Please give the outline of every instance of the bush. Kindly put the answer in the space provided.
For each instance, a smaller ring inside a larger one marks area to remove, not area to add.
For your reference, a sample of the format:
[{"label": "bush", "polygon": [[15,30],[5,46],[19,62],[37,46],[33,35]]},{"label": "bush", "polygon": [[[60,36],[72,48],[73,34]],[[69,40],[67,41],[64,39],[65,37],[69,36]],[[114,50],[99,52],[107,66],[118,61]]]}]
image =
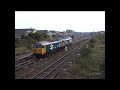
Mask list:
[{"label": "bush", "polygon": [[29,44],[25,46],[29,49],[32,49],[32,45]]},{"label": "bush", "polygon": [[56,38],[56,35],[52,35],[53,38]]},{"label": "bush", "polygon": [[105,35],[99,35],[95,38],[98,40],[104,40],[105,39]]},{"label": "bush", "polygon": [[85,49],[83,49],[81,53],[83,57],[87,56],[91,51],[91,49],[89,48]]},{"label": "bush", "polygon": [[96,40],[95,39],[91,39],[90,42],[91,43],[96,43]]},{"label": "bush", "polygon": [[[32,45],[36,42],[38,42],[44,40],[49,40],[49,35],[45,34],[46,33],[42,34],[37,32],[35,33],[30,33],[26,36],[22,35],[22,36],[21,40],[15,39],[15,46],[16,50],[21,50],[16,48],[18,48],[25,47],[23,48],[22,49],[24,52],[27,52],[23,50],[24,49],[32,50],[30,49],[32,49]],[[20,54],[19,52],[18,54]]]},{"label": "bush", "polygon": [[48,40],[46,39],[50,38],[50,36],[44,33],[42,34],[43,36],[43,40]]},{"label": "bush", "polygon": [[94,48],[94,44],[92,43],[91,43],[88,45],[92,48]]},{"label": "bush", "polygon": [[21,40],[16,42],[15,43],[15,48],[21,47],[25,45],[24,44]]}]

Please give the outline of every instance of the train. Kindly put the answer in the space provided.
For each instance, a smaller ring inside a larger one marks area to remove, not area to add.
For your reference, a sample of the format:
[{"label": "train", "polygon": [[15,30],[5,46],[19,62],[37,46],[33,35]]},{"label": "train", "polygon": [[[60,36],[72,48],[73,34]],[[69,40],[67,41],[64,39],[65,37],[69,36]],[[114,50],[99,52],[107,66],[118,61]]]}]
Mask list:
[{"label": "train", "polygon": [[65,46],[70,47],[72,44],[72,38],[70,37],[64,37],[66,38],[61,38],[56,40],[52,42],[47,41],[37,42],[33,45],[33,54],[36,58],[40,58],[44,56],[48,56],[50,54],[60,50],[64,48]]}]

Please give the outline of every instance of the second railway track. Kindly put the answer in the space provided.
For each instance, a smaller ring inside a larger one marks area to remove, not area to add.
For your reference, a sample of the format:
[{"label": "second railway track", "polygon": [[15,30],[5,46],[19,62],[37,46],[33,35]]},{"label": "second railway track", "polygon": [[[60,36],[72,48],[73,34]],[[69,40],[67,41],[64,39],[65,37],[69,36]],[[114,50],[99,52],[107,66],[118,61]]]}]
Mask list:
[{"label": "second railway track", "polygon": [[28,65],[33,63],[35,58],[34,59],[33,55],[27,57],[20,59],[20,60],[15,62],[15,71],[17,71]]}]

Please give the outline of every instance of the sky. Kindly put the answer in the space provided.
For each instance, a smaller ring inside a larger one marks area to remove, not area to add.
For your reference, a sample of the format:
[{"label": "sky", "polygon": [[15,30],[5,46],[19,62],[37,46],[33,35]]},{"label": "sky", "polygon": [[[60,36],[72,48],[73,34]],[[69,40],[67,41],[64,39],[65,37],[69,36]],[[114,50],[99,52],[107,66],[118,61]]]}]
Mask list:
[{"label": "sky", "polygon": [[49,30],[62,31],[66,31],[68,29],[73,30],[77,32],[91,32],[95,31],[93,32],[100,31],[105,31],[105,11],[15,11],[15,29],[31,28],[31,27],[36,29],[37,30]]}]

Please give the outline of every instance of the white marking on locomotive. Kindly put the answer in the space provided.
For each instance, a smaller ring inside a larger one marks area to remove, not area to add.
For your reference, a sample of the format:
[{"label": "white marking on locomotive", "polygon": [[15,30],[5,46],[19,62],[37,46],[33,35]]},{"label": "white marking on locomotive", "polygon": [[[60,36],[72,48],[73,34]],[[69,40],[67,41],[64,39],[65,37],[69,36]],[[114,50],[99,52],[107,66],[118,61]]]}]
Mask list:
[{"label": "white marking on locomotive", "polygon": [[51,43],[50,49],[53,50],[53,45]]}]

